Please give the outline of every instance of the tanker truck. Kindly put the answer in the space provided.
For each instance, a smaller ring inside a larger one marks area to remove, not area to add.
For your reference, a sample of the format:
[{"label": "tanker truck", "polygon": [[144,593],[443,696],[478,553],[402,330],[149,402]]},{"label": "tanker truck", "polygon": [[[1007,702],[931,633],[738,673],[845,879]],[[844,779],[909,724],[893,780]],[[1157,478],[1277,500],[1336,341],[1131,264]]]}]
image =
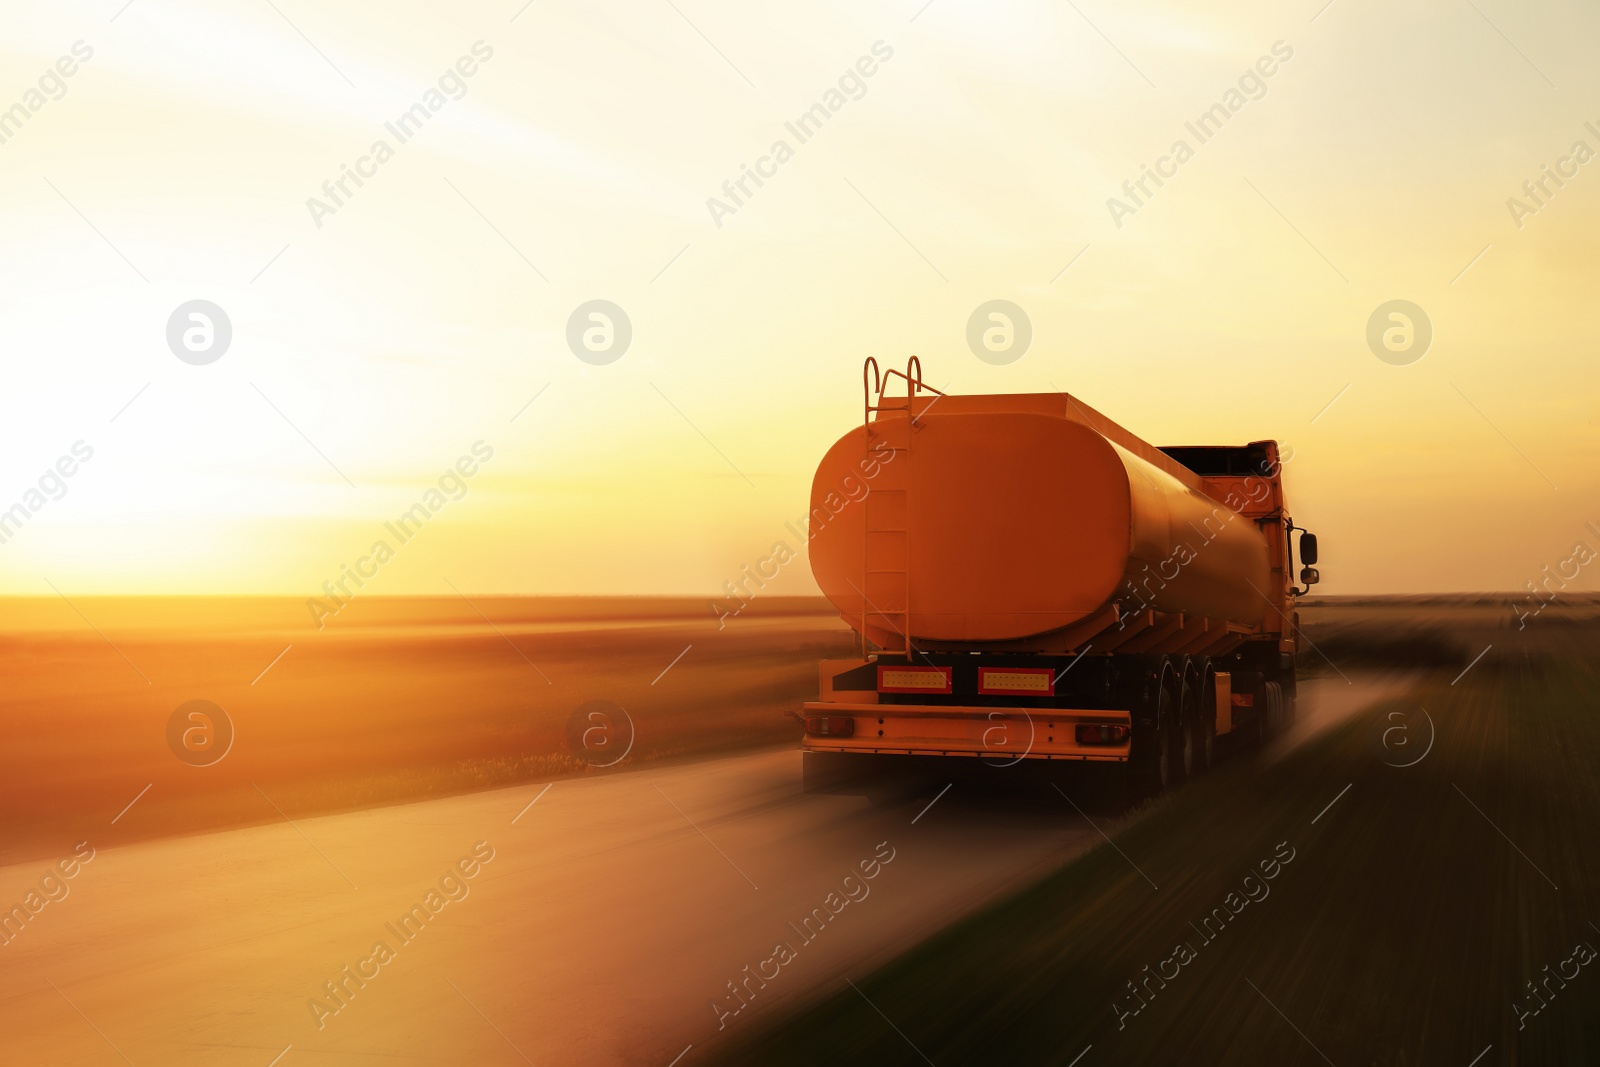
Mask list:
[{"label": "tanker truck", "polygon": [[[821,661],[818,700],[802,704],[804,785],[808,792],[867,793],[909,771],[959,774],[967,769],[1023,767],[1048,774],[1104,763],[1137,796],[1152,795],[1210,767],[1222,739],[1259,741],[1282,729],[1294,716],[1299,635],[1295,600],[1318,581],[1316,536],[1295,526],[1285,506],[1277,442],[1154,447],[1067,393],[953,396],[925,385],[915,356],[902,373],[865,361],[863,422],[835,442],[818,466],[810,494],[809,559],[820,590],[859,637],[856,657]],[[1299,587],[1293,580],[1298,533]]]}]

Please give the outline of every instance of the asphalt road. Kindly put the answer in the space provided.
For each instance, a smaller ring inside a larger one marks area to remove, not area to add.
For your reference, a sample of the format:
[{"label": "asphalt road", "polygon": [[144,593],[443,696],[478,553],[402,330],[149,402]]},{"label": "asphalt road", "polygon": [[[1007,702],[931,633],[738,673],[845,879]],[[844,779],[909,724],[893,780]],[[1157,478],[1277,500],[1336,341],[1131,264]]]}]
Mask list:
[{"label": "asphalt road", "polygon": [[[0,868],[0,908],[21,902],[34,889],[45,902],[0,953],[0,1058],[9,1063],[211,1065],[421,1063],[683,1065],[759,1014],[839,987],[960,916],[1101,840],[1098,831],[1068,806],[947,795],[880,810],[856,798],[802,796],[798,752],[768,752],[97,850],[69,879],[51,878],[47,860]],[[1303,689],[1304,728],[1319,728],[1371,702],[1397,684],[1333,678]]]}]

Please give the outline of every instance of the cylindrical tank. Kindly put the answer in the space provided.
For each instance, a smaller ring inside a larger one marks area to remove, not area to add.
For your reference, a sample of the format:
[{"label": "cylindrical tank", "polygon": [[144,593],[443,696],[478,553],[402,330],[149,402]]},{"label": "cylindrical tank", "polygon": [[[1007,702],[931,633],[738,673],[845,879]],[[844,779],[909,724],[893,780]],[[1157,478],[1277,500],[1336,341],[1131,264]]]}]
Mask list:
[{"label": "cylindrical tank", "polygon": [[1202,490],[1198,477],[1185,478],[1129,434],[1121,445],[1088,423],[1044,410],[968,410],[940,401],[923,408],[913,428],[904,414],[888,413],[842,437],[823,458],[812,485],[809,552],[813,572],[824,594],[857,629],[909,628],[910,638],[927,642],[1003,642],[1045,634],[1089,618],[1119,600],[1125,610],[1145,607],[1249,626],[1259,625],[1270,608],[1264,593],[1270,588],[1266,533]]}]

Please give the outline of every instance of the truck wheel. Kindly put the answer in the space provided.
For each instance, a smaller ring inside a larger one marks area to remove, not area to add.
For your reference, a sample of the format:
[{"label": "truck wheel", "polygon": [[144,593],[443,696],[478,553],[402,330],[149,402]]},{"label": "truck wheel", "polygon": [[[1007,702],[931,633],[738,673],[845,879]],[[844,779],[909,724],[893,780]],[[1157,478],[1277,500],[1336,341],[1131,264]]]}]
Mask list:
[{"label": "truck wheel", "polygon": [[1178,702],[1178,726],[1174,766],[1176,781],[1186,781],[1198,775],[1202,769],[1200,749],[1201,742],[1199,696],[1192,669],[1183,668],[1180,695]]},{"label": "truck wheel", "polygon": [[1278,682],[1266,682],[1263,687],[1263,695],[1266,705],[1261,714],[1261,735],[1264,742],[1279,735],[1284,727],[1284,705],[1281,686]]},{"label": "truck wheel", "polygon": [[1176,729],[1176,714],[1170,677],[1164,669],[1156,668],[1154,680],[1146,685],[1136,710],[1128,768],[1135,799],[1143,799],[1160,793],[1172,783],[1174,768],[1174,745]]},{"label": "truck wheel", "polygon": [[1215,674],[1208,659],[1199,659],[1196,675],[1200,680],[1200,691],[1197,703],[1197,772],[1202,773],[1212,768],[1215,761],[1216,723],[1216,683]]}]

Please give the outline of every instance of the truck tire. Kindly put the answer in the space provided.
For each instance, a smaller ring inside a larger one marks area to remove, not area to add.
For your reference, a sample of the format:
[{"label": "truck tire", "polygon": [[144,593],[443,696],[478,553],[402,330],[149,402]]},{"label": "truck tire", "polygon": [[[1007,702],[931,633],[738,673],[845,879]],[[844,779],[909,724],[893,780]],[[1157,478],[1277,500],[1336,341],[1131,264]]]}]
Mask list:
[{"label": "truck tire", "polygon": [[1265,705],[1261,715],[1261,734],[1263,743],[1280,735],[1284,728],[1284,703],[1281,685],[1276,681],[1264,683],[1263,694]]},{"label": "truck tire", "polygon": [[1186,656],[1174,657],[1179,691],[1177,706],[1177,731],[1174,758],[1174,780],[1179,782],[1191,780],[1201,772],[1200,757],[1200,690],[1195,678],[1193,666]]},{"label": "truck tire", "polygon": [[1215,673],[1208,658],[1200,658],[1196,661],[1196,675],[1199,679],[1200,697],[1197,703],[1198,718],[1197,773],[1203,773],[1214,766],[1216,754],[1216,682]]},{"label": "truck tire", "polygon": [[1159,794],[1173,782],[1176,716],[1173,680],[1164,657],[1152,657],[1135,692],[1137,698],[1131,702],[1134,713],[1128,772],[1133,800],[1140,800]]}]

